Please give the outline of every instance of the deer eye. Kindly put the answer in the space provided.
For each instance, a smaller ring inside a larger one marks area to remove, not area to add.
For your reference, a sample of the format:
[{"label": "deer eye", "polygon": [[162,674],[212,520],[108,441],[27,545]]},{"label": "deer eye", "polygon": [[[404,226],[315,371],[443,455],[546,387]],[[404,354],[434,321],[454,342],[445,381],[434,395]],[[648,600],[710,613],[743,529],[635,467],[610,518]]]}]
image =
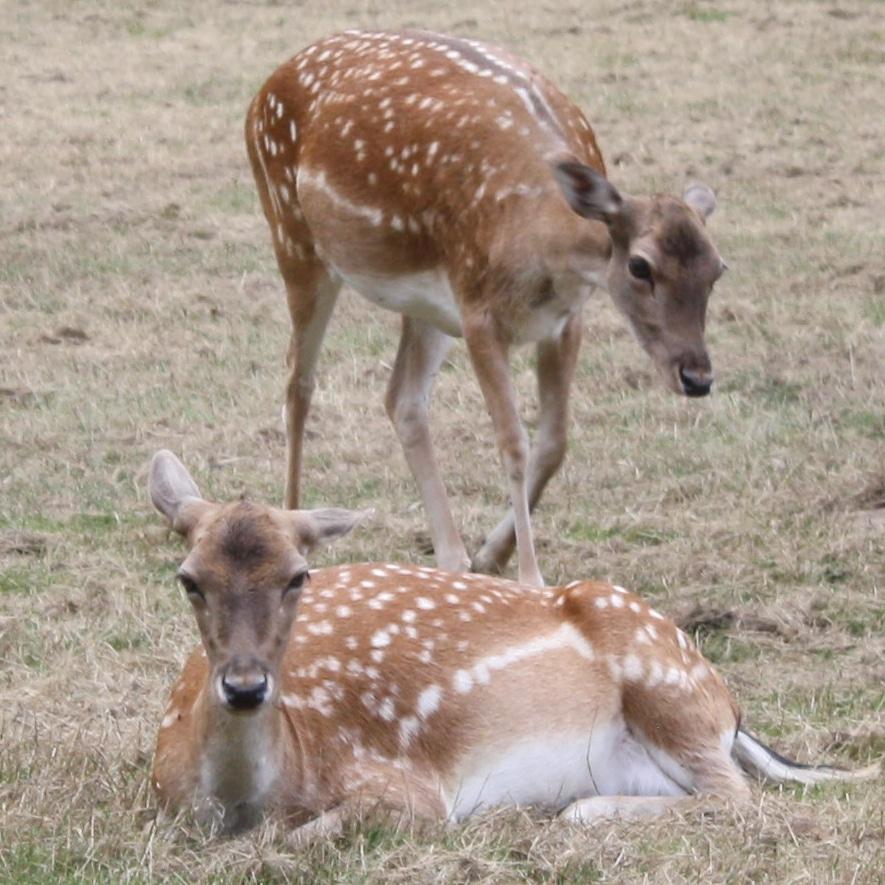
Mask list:
[{"label": "deer eye", "polygon": [[628,261],[627,266],[629,273],[635,278],[639,280],[650,282],[652,281],[652,271],[649,262],[645,259],[639,256],[632,256]]},{"label": "deer eye", "polygon": [[293,591],[297,592],[302,590],[305,585],[310,580],[309,571],[304,569],[293,576],[284,591],[284,596]]},{"label": "deer eye", "polygon": [[205,601],[205,597],[193,577],[186,573],[179,572],[177,578],[191,601]]}]

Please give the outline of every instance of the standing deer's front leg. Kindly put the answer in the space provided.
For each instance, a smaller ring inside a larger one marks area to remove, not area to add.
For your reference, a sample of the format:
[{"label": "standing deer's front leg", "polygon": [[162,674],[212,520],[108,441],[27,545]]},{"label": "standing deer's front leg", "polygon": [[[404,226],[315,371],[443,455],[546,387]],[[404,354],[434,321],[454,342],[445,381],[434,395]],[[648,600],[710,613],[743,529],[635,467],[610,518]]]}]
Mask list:
[{"label": "standing deer's front leg", "polygon": [[[547,484],[560,467],[566,451],[568,419],[568,399],[580,347],[583,320],[578,312],[570,318],[558,338],[540,342],[537,348],[537,373],[540,416],[538,429],[529,461],[528,478],[528,498],[530,511],[534,510]],[[479,571],[492,573],[501,571],[510,557],[516,542],[513,514],[511,510],[487,537],[474,559],[474,565]]]},{"label": "standing deer's front leg", "polygon": [[508,359],[508,343],[501,334],[496,323],[487,313],[478,310],[475,316],[464,316],[464,335],[470,357],[495,429],[498,447],[509,479],[518,557],[518,578],[520,583],[543,587],[543,580],[539,572],[532,534],[526,476],[528,456],[528,437],[519,415]]},{"label": "standing deer's front leg", "polygon": [[434,379],[453,341],[448,335],[420,321],[403,317],[402,335],[385,402],[386,409],[399,437],[406,459],[418,485],[427,516],[438,567],[453,571],[466,571],[469,567],[469,559],[453,518],[433,451],[428,424],[428,403]]}]

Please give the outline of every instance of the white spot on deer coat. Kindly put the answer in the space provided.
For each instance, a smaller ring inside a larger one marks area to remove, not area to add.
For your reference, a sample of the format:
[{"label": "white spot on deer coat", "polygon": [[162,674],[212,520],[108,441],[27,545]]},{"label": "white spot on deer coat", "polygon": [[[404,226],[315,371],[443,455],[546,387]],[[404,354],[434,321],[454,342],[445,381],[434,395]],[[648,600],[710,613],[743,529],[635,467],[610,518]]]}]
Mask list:
[{"label": "white spot on deer coat", "polygon": [[394,702],[392,698],[388,697],[379,705],[378,713],[385,721],[392,721],[396,718]]},{"label": "white spot on deer coat", "polygon": [[417,714],[421,719],[425,719],[432,715],[439,708],[442,696],[442,690],[439,685],[433,684],[424,689],[419,695],[417,700],[416,709]]},{"label": "white spot on deer coat", "polygon": [[642,677],[643,670],[642,663],[637,655],[629,654],[623,658],[623,671],[624,677],[627,681],[634,682],[639,681]]},{"label": "white spot on deer coat", "polygon": [[390,643],[390,635],[385,629],[380,629],[375,632],[371,638],[370,643],[372,646],[378,648],[388,646]]},{"label": "white spot on deer coat", "polygon": [[400,721],[399,732],[399,741],[402,748],[407,749],[414,738],[420,731],[420,720],[415,716],[407,716]]},{"label": "white spot on deer coat", "polygon": [[455,672],[453,679],[453,686],[456,691],[461,694],[469,693],[473,687],[473,679],[470,673],[466,670],[461,669]]}]

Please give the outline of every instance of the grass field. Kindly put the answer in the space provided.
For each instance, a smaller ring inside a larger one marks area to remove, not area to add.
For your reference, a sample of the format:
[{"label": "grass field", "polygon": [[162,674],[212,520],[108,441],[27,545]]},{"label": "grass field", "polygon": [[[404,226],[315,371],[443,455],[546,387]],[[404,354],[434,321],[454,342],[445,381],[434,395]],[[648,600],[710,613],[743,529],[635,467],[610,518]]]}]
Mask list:
[{"label": "grass field", "polygon": [[[402,835],[374,825],[295,854],[269,826],[232,841],[212,837],[187,822],[156,820],[147,772],[165,695],[197,631],[172,575],[183,552],[146,503],[145,470],[150,454],[164,446],[181,455],[208,495],[281,501],[285,449],[279,421],[288,322],[281,285],[245,156],[241,128],[247,102],[270,70],[314,38],[343,27],[417,25],[500,41],[537,63],[589,113],[615,183],[628,192],[678,191],[687,177],[700,177],[720,194],[711,230],[730,267],[711,304],[709,342],[719,378],[713,397],[689,402],[665,393],[604,294],[590,302],[574,400],[570,454],[534,519],[547,581],[608,576],[641,592],[694,631],[739,698],[748,725],[791,756],[857,766],[885,752],[885,100],[881,6],[873,2],[726,0],[722,2],[548,2],[525,9],[503,2],[119,2],[2,3],[0,37],[5,73],[0,89],[0,823],[0,879],[12,882],[82,881],[669,882],[881,882],[885,876],[884,782],[807,791],[758,789],[754,808],[579,829],[520,812],[493,814],[457,829]],[[378,509],[373,520],[314,563],[378,558],[429,562],[422,511],[381,400],[397,344],[398,320],[345,293],[328,336],[307,444],[307,503]],[[493,435],[462,346],[440,376],[433,414],[440,459],[471,550],[503,512],[506,482],[492,464]],[[530,426],[534,415],[531,353],[524,351],[514,367]]]}]

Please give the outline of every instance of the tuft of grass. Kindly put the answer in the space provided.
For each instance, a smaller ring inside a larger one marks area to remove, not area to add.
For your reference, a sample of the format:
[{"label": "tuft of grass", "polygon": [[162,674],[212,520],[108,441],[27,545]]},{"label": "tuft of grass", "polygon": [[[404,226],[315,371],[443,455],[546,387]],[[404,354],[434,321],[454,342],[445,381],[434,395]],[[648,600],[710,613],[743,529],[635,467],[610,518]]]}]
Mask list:
[{"label": "tuft of grass", "polygon": [[706,23],[719,23],[727,21],[734,14],[730,11],[715,8],[711,5],[702,6],[694,3],[685,6],[682,10],[682,14],[691,20]]},{"label": "tuft of grass", "polygon": [[644,546],[658,546],[676,538],[676,533],[668,530],[663,530],[648,526],[622,526],[618,525],[605,527],[581,521],[577,521],[568,527],[566,534],[572,540],[596,544],[616,538],[621,539],[628,544]]}]

